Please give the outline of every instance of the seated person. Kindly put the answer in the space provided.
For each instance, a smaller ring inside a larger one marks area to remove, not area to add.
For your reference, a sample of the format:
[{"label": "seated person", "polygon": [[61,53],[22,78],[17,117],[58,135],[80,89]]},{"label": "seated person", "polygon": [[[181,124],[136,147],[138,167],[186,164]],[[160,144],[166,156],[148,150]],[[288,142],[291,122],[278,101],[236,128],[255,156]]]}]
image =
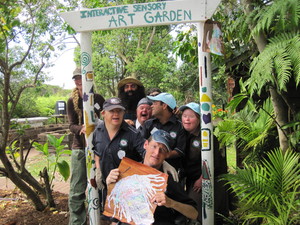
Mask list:
[{"label": "seated person", "polygon": [[[196,219],[198,215],[195,202],[187,196],[180,184],[174,181],[172,176],[168,176],[167,189],[165,193],[157,193],[152,197],[151,202],[157,204],[157,207],[154,213],[154,221],[153,225],[174,225],[176,217],[180,213],[185,216],[191,219]],[[163,171],[164,164],[163,163],[166,158],[171,150],[171,144],[173,140],[168,132],[161,130],[157,130],[146,140],[144,144],[144,148],[146,151],[143,163],[144,164],[158,170]],[[121,171],[117,168],[110,171],[109,175],[107,176],[106,183],[108,185],[117,181]],[[126,224],[120,222],[117,224]]]}]

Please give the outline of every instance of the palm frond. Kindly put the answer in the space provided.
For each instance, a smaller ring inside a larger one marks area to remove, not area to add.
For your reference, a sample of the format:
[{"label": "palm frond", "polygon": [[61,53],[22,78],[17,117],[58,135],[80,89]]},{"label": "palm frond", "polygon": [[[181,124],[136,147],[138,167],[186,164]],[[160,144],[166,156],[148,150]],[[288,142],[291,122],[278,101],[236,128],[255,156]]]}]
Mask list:
[{"label": "palm frond", "polygon": [[246,165],[244,170],[238,169],[236,174],[230,174],[222,176],[229,182],[233,190],[240,199],[240,202],[242,206],[239,210],[240,214],[242,212],[246,221],[252,220],[255,218],[259,218],[263,219],[262,224],[295,224],[294,222],[299,220],[300,215],[299,210],[300,198],[299,200],[300,176],[300,163],[299,165],[300,154],[289,150],[283,153],[281,149],[276,149],[267,154],[267,158],[263,160],[262,164],[255,166],[256,167]]}]

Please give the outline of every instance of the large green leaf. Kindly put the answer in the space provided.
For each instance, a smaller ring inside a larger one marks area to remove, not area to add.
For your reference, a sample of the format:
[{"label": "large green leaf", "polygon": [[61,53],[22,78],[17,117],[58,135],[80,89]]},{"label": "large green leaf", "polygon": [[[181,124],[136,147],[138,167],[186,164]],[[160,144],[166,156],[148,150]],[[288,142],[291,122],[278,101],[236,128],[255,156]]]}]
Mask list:
[{"label": "large green leaf", "polygon": [[57,162],[57,165],[59,169],[60,174],[62,175],[65,181],[67,181],[70,175],[70,168],[68,162],[67,162],[64,160],[60,161],[62,162]]}]

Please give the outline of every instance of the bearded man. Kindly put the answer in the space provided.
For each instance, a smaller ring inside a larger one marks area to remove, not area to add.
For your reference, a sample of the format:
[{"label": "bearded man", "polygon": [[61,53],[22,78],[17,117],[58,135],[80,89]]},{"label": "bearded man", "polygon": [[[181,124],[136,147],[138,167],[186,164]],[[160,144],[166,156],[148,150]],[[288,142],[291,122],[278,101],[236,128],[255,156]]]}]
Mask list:
[{"label": "bearded man", "polygon": [[118,85],[118,97],[122,100],[122,104],[125,108],[125,112],[124,119],[136,120],[137,116],[136,115],[136,111],[137,105],[140,100],[146,96],[145,93],[145,89],[142,83],[138,80],[132,77],[127,77],[119,82]]}]

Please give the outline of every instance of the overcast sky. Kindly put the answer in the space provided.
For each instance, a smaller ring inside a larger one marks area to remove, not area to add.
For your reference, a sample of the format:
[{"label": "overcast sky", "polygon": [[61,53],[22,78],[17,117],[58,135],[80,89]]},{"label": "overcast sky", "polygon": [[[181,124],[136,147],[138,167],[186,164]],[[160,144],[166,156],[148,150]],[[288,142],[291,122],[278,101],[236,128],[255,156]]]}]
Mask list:
[{"label": "overcast sky", "polygon": [[[46,84],[56,85],[61,87],[65,89],[71,89],[75,87],[74,85],[74,81],[72,79],[72,74],[75,69],[76,65],[73,59],[74,55],[74,48],[71,46],[67,48],[71,50],[64,52],[59,58],[58,57],[54,63],[56,65],[46,70],[49,74],[48,76],[53,79],[50,81],[46,82]],[[76,46],[75,43],[74,46]]]}]

